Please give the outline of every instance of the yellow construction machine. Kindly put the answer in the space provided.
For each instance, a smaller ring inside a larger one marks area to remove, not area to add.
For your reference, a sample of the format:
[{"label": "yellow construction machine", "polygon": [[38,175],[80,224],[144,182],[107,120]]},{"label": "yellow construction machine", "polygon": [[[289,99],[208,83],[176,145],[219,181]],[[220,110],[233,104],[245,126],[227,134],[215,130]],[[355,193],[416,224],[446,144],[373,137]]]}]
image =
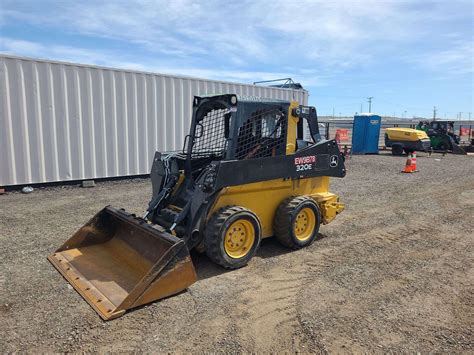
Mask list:
[{"label": "yellow construction machine", "polygon": [[[53,265],[95,310],[105,320],[116,318],[127,310],[183,291],[197,279],[189,253],[193,248],[206,253],[210,260],[226,268],[234,269],[246,265],[258,250],[261,239],[274,236],[286,247],[297,249],[310,245],[316,238],[321,224],[330,223],[344,208],[337,195],[329,192],[329,177],[344,177],[346,172],[343,158],[335,140],[323,140],[319,134],[316,109],[293,102],[269,100],[227,94],[194,98],[191,127],[181,152],[155,153],[151,174],[153,193],[144,216],[139,217],[109,206],[104,208],[48,258]],[[302,139],[306,129],[310,138]]]},{"label": "yellow construction machine", "polygon": [[412,153],[416,151],[429,151],[431,148],[431,144],[430,139],[424,131],[408,128],[392,127],[394,128],[387,128],[385,134],[385,147],[391,147],[392,151],[392,155],[396,155],[401,156],[404,152],[407,154]]}]

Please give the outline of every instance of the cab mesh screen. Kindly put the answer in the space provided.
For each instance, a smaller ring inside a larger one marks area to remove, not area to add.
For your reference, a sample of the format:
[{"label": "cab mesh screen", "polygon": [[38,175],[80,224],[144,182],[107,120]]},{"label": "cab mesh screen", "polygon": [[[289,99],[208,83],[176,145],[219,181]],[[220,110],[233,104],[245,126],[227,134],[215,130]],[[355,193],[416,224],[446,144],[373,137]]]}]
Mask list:
[{"label": "cab mesh screen", "polygon": [[278,109],[271,109],[269,110],[257,110],[245,121],[239,129],[238,134],[236,152],[236,160],[248,159],[275,156],[284,154],[286,149],[286,126],[287,128],[286,116],[282,110]]},{"label": "cab mesh screen", "polygon": [[[286,146],[286,136],[287,118],[283,111],[278,108],[267,110],[258,110],[252,113],[248,119],[239,127],[238,132],[236,145],[235,158],[239,160],[273,156],[285,154]],[[204,117],[197,124],[192,152],[192,156],[196,158],[211,156],[211,155],[224,157],[227,147],[227,137],[234,135],[229,132],[231,113],[229,109],[212,109],[206,113]]]},{"label": "cab mesh screen", "polygon": [[225,137],[226,125],[228,128],[230,117],[230,109],[211,109],[198,123],[196,129],[192,154],[193,157],[205,157],[211,155],[224,156],[225,154],[227,143],[227,138]]}]

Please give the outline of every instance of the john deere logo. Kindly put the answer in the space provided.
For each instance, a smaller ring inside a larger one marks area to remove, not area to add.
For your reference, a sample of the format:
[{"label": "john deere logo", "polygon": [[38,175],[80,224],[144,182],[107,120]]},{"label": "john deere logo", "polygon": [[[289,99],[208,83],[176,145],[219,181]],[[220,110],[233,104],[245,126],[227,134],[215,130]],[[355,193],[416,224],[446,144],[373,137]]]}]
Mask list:
[{"label": "john deere logo", "polygon": [[330,158],[330,167],[337,167],[338,163],[338,156],[336,155],[332,155]]}]

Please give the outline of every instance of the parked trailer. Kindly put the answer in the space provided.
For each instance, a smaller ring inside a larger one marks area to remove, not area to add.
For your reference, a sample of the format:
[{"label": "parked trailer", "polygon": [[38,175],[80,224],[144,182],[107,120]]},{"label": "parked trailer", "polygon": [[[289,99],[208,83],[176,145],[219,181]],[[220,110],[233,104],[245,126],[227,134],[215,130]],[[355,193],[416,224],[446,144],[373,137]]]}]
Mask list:
[{"label": "parked trailer", "polygon": [[101,67],[4,55],[0,55],[0,187],[28,184],[142,175],[149,174],[155,151],[167,151],[180,150],[189,129],[193,96],[217,93],[227,93],[271,99],[294,100],[304,105],[308,105],[308,91],[301,89],[277,88],[146,72]]}]

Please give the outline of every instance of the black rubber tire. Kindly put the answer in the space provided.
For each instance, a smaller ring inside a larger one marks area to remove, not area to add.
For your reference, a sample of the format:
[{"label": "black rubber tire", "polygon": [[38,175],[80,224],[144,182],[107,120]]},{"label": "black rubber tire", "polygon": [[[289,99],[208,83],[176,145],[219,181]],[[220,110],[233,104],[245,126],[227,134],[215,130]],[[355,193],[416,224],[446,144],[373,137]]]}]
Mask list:
[{"label": "black rubber tire", "polygon": [[[256,215],[248,209],[237,206],[225,206],[213,214],[207,224],[204,233],[204,243],[206,251],[206,255],[214,262],[228,269],[234,269],[242,267],[246,265],[256,253],[259,247],[261,240],[261,225]],[[228,255],[224,248],[224,240],[227,229],[230,225],[238,219],[246,219],[253,225],[255,232],[255,240],[248,254],[241,258],[233,258]]]},{"label": "black rubber tire", "polygon": [[438,146],[438,150],[443,151],[447,151],[449,148],[448,144],[444,142],[441,142]]},{"label": "black rubber tire", "polygon": [[403,146],[398,144],[394,144],[396,145],[392,145],[392,155],[396,156],[400,156],[403,155]]},{"label": "black rubber tire", "polygon": [[[278,208],[275,216],[273,228],[277,240],[284,246],[294,249],[300,249],[309,245],[317,238],[321,222],[321,213],[318,205],[312,198],[305,196],[300,196],[298,197],[292,197],[283,201]],[[295,235],[293,226],[299,211],[306,207],[311,208],[315,213],[316,220],[314,229],[311,237],[304,241],[297,239]]]}]

